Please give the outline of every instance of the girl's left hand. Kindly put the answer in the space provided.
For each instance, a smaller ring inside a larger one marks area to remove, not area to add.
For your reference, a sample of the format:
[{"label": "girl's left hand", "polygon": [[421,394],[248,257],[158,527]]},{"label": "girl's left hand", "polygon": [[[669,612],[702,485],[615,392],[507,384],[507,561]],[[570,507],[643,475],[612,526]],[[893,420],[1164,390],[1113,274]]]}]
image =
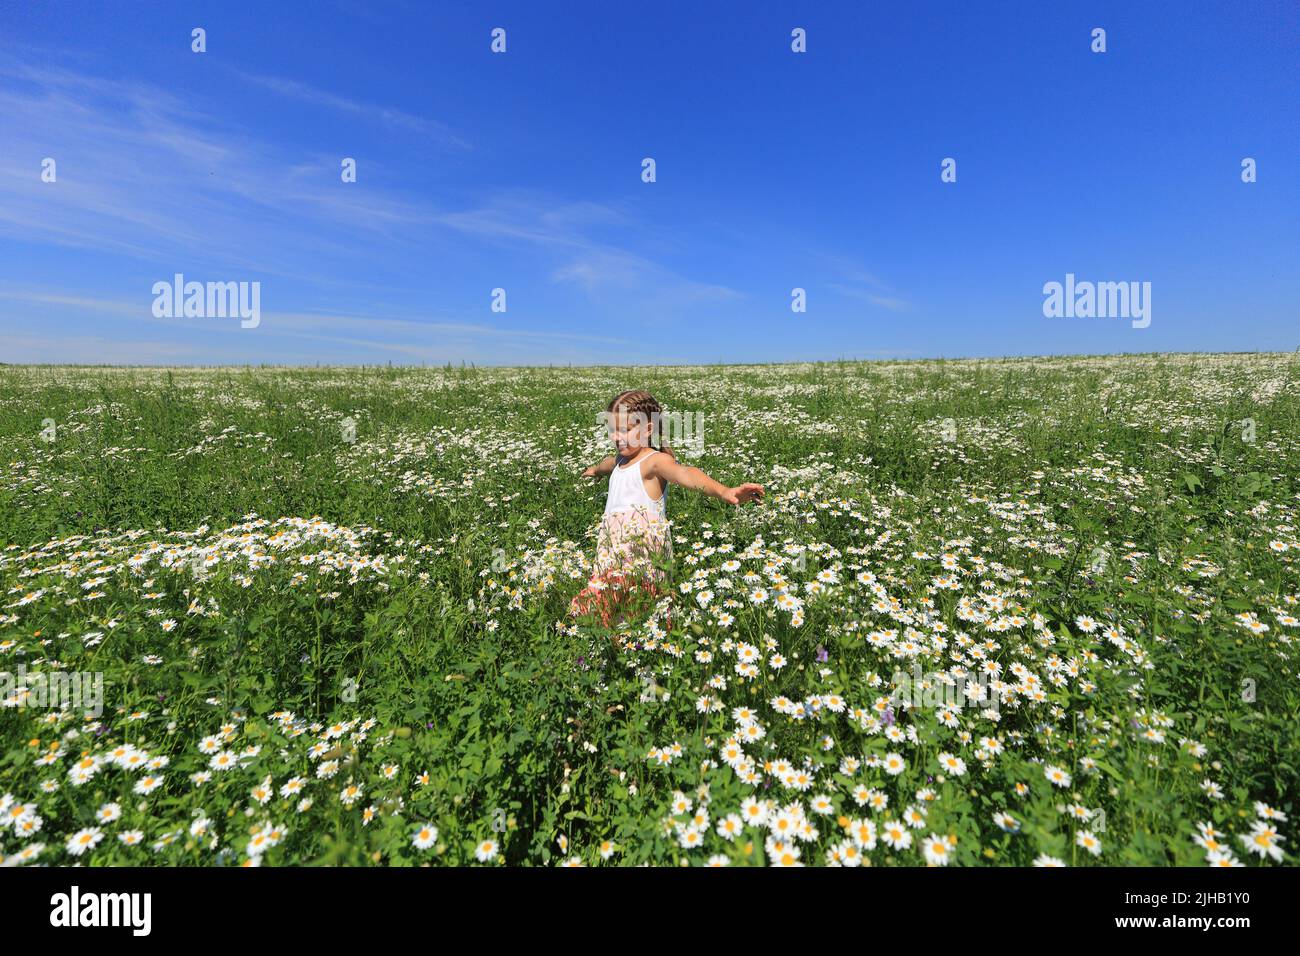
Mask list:
[{"label": "girl's left hand", "polygon": [[754,483],[745,483],[741,485],[729,488],[726,494],[722,496],[722,500],[729,504],[737,506],[752,501],[761,501],[764,494],[764,489],[762,485]]}]

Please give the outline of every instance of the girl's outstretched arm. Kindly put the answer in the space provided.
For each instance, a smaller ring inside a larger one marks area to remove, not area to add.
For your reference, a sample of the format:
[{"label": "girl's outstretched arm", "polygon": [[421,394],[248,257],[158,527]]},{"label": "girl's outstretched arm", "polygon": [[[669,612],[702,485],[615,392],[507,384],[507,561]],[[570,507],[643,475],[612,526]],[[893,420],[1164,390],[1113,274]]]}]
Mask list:
[{"label": "girl's outstretched arm", "polygon": [[683,466],[667,453],[649,457],[648,474],[657,475],[669,482],[700,491],[732,505],[739,505],[751,501],[761,501],[764,494],[763,486],[755,483],[744,483],[732,488],[717,482],[700,469],[692,466]]},{"label": "girl's outstretched arm", "polygon": [[615,456],[608,456],[597,464],[586,469],[582,474],[583,477],[598,477],[610,474],[615,464],[616,460]]}]

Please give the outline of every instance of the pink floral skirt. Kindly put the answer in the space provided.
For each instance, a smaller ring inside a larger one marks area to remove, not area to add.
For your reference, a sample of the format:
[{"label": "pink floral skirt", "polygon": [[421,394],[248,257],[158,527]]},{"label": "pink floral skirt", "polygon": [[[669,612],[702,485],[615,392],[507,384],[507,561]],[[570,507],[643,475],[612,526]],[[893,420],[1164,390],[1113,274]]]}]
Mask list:
[{"label": "pink floral skirt", "polygon": [[573,598],[570,607],[570,616],[594,614],[607,626],[625,617],[640,603],[647,603],[668,594],[668,576],[663,566],[672,559],[671,529],[669,523],[655,512],[639,507],[620,511],[603,517],[597,535],[597,547],[592,574],[586,588]]}]

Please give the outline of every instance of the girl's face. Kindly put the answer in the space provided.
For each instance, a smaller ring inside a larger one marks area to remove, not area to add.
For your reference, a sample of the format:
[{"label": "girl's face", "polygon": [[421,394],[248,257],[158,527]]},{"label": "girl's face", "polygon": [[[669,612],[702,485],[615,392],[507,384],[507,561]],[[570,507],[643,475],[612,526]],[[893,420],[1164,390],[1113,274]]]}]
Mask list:
[{"label": "girl's face", "polygon": [[630,412],[621,408],[607,414],[607,421],[610,437],[621,456],[628,457],[634,456],[642,449],[649,446],[651,424],[645,414],[640,412]]}]

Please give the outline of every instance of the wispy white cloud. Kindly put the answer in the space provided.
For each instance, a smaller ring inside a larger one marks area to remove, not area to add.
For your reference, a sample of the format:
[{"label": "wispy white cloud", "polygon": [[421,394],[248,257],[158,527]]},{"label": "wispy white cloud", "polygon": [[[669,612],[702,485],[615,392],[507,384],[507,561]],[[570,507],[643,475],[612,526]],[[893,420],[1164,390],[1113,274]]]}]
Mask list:
[{"label": "wispy white cloud", "polygon": [[653,295],[661,307],[669,304],[662,300],[671,299],[673,304],[680,307],[691,303],[737,301],[745,298],[744,293],[726,286],[685,279],[640,256],[618,250],[592,249],[585,251],[553,272],[552,277],[556,282],[576,284],[584,289],[589,298],[597,301],[604,290],[638,291]]},{"label": "wispy white cloud", "polygon": [[314,312],[304,313],[266,312],[263,317],[263,325],[268,333],[289,335],[326,332],[354,336],[377,336],[382,334],[394,341],[416,338],[434,341],[438,336],[452,335],[473,336],[497,340],[545,341],[566,341],[622,345],[634,345],[629,339],[608,336],[545,330],[496,327],[478,323],[377,316],[361,316]]},{"label": "wispy white cloud", "polygon": [[118,338],[105,336],[33,335],[7,335],[5,339],[5,361],[27,364],[103,364],[126,365],[191,364],[231,364],[249,362],[249,357],[237,349],[221,350],[200,343]]},{"label": "wispy white cloud", "polygon": [[[457,209],[438,208],[425,199],[341,185],[337,157],[318,157],[310,164],[239,127],[224,124],[165,90],[134,82],[12,62],[0,67],[14,82],[0,87],[0,198],[0,231],[12,238],[103,251],[172,264],[180,254],[194,253],[226,267],[331,282],[339,271],[320,267],[331,260],[384,256],[365,240],[375,235],[407,250],[464,236],[487,244],[524,244],[569,259],[549,263],[557,282],[579,279],[584,288],[624,282],[635,273],[695,295],[726,294],[718,287],[702,286],[623,248],[617,238],[602,238],[600,233],[627,233],[636,227],[624,209],[593,201],[561,201],[513,191]],[[240,74],[284,92],[350,112],[366,112],[364,105],[291,81]],[[57,162],[57,183],[41,182],[39,160],[48,155]],[[417,118],[390,109],[389,121],[418,126]]]},{"label": "wispy white cloud", "polygon": [[[152,314],[150,298],[136,301],[70,295],[33,289],[0,291],[0,325],[6,327],[3,360],[22,362],[118,362],[126,364],[260,362],[274,354],[295,356],[293,360],[350,363],[400,358],[405,361],[441,362],[465,360],[497,365],[507,358],[534,363],[561,356],[575,362],[590,362],[610,349],[631,351],[637,343],[617,336],[539,329],[501,327],[429,316],[356,315],[336,312],[263,311],[256,330],[244,330],[237,321],[207,318],[158,318]],[[77,330],[56,336],[38,334],[50,326]],[[80,334],[89,324],[96,334]],[[87,323],[88,313],[100,316]]]},{"label": "wispy white cloud", "polygon": [[[0,157],[0,232],[15,239],[113,253],[172,265],[182,256],[199,256],[222,267],[310,278],[329,274],[318,267],[323,258],[357,256],[356,239],[413,218],[407,206],[395,199],[328,188],[338,171],[326,169],[314,184],[292,178],[284,154],[242,131],[199,115],[165,91],[120,81],[84,76],[56,69],[47,73],[12,65],[4,67],[18,82],[0,86]],[[40,162],[47,156],[56,162],[57,181],[42,182]]]},{"label": "wispy white cloud", "polygon": [[905,311],[910,308],[910,304],[907,300],[897,297],[883,295],[864,289],[840,283],[830,283],[829,287],[842,295],[862,300],[891,311]]},{"label": "wispy white cloud", "polygon": [[447,147],[463,150],[472,149],[471,144],[446,125],[437,121],[416,116],[394,108],[367,104],[294,80],[253,73],[231,67],[232,72],[245,82],[290,98],[359,118],[372,119],[389,126],[432,138]]},{"label": "wispy white cloud", "polygon": [[127,317],[135,317],[141,313],[150,311],[150,306],[143,302],[133,303],[121,300],[74,296],[56,293],[7,291],[0,290],[0,300],[14,301],[33,305],[111,313]]},{"label": "wispy white cloud", "polygon": [[911,303],[877,275],[869,271],[850,258],[833,254],[823,256],[823,261],[838,274],[842,281],[828,283],[829,288],[844,296],[861,300],[890,311],[901,312],[911,309]]},{"label": "wispy white cloud", "polygon": [[743,292],[722,285],[695,281],[656,261],[592,234],[602,230],[625,231],[634,228],[630,216],[617,207],[589,201],[543,205],[534,199],[514,196],[497,199],[478,208],[439,215],[438,221],[453,229],[481,239],[538,246],[552,253],[559,261],[549,274],[555,283],[575,285],[583,289],[589,298],[597,301],[603,292],[642,292],[653,297],[658,308],[671,308],[695,302],[715,302],[745,298]]},{"label": "wispy white cloud", "polygon": [[[423,193],[367,183],[363,188],[340,183],[338,157],[303,155],[268,132],[225,118],[200,97],[189,99],[135,80],[9,58],[0,66],[0,241],[77,251],[76,263],[95,263],[98,275],[69,270],[66,286],[23,289],[0,261],[7,292],[0,296],[0,327],[7,331],[56,313],[91,333],[86,316],[107,314],[128,323],[152,324],[150,284],[178,272],[202,280],[277,279],[278,313],[263,299],[263,326],[269,335],[323,335],[373,346],[416,349],[422,359],[442,360],[455,348],[481,362],[504,350],[585,361],[634,347],[623,334],[563,326],[546,331],[509,330],[432,307],[426,312],[419,304],[464,300],[462,272],[490,268],[503,274],[574,290],[627,325],[675,315],[687,307],[734,302],[744,294],[639,251],[646,231],[626,203],[573,200],[523,191],[466,190],[459,208],[441,205]],[[459,149],[440,124],[396,110],[383,110],[294,81],[243,72],[245,81],[283,96],[434,137]],[[348,328],[333,327],[314,309],[333,297],[348,302]],[[41,181],[41,160],[48,156],[57,162],[57,182]],[[268,359],[241,342],[239,349],[252,361]],[[384,303],[403,302],[399,320]],[[163,336],[188,334],[169,324]]]}]

